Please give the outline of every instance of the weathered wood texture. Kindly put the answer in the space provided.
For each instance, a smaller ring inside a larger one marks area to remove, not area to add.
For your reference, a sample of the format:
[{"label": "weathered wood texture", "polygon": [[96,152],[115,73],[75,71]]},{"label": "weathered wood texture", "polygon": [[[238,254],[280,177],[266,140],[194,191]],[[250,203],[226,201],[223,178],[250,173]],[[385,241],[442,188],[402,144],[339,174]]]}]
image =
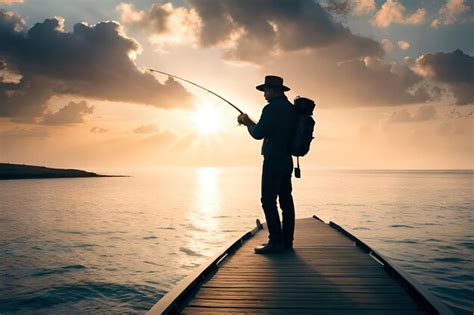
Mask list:
[{"label": "weathered wood texture", "polygon": [[294,251],[282,254],[264,255],[254,254],[254,247],[267,241],[267,229],[262,230],[249,240],[234,254],[228,257],[212,278],[205,282],[183,310],[181,314],[255,314],[259,313],[274,314],[339,314],[344,315],[355,314],[406,315],[426,313],[406,292],[397,281],[389,276],[381,265],[365,253],[350,240],[326,224],[313,218],[296,220]]}]

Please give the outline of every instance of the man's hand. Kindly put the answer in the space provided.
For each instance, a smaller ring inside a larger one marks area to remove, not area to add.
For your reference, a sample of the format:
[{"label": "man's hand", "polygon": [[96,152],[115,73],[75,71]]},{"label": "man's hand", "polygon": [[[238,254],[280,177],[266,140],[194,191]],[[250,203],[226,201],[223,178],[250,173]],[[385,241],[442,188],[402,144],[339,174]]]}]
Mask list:
[{"label": "man's hand", "polygon": [[243,113],[238,116],[237,120],[239,124],[247,125],[251,123],[252,122],[248,115],[245,113]]}]

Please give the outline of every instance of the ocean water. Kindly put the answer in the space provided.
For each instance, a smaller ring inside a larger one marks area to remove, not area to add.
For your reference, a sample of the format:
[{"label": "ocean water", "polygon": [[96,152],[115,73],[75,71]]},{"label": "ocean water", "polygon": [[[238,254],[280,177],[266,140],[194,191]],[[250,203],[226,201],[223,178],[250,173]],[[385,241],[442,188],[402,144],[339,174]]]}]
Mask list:
[{"label": "ocean water", "polygon": [[[0,314],[61,314],[144,313],[179,281],[217,252],[220,247],[254,227],[256,217],[265,220],[259,202],[260,168],[170,168],[124,178],[90,178],[0,181]],[[473,171],[323,171],[303,169],[303,178],[294,180],[294,196],[298,218],[309,217],[315,214],[327,222],[331,220],[344,227],[395,261],[448,305],[474,311],[474,241],[473,224],[474,218]]]}]

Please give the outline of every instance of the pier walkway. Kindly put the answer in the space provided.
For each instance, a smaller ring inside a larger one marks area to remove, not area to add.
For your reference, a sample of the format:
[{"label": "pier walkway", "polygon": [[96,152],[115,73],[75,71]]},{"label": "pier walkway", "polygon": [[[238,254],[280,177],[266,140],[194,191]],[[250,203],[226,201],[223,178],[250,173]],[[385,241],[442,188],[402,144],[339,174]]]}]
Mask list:
[{"label": "pier walkway", "polygon": [[397,266],[334,223],[326,224],[317,217],[296,220],[294,251],[281,254],[261,255],[254,254],[254,247],[267,242],[267,231],[254,230],[229,251],[223,251],[221,255],[186,279],[163,298],[150,310],[149,314],[278,314],[317,314],[360,315],[369,314],[378,315],[451,314],[449,310],[435,297]]}]

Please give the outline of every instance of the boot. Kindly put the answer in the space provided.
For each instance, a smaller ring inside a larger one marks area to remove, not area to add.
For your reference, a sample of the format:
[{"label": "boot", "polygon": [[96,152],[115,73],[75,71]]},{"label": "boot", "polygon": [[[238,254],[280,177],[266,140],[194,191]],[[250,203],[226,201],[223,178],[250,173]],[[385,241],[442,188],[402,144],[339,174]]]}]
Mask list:
[{"label": "boot", "polygon": [[255,247],[255,253],[260,254],[265,254],[280,253],[284,251],[285,250],[282,244],[274,244],[270,242],[266,243],[268,244],[264,244],[261,246]]}]

